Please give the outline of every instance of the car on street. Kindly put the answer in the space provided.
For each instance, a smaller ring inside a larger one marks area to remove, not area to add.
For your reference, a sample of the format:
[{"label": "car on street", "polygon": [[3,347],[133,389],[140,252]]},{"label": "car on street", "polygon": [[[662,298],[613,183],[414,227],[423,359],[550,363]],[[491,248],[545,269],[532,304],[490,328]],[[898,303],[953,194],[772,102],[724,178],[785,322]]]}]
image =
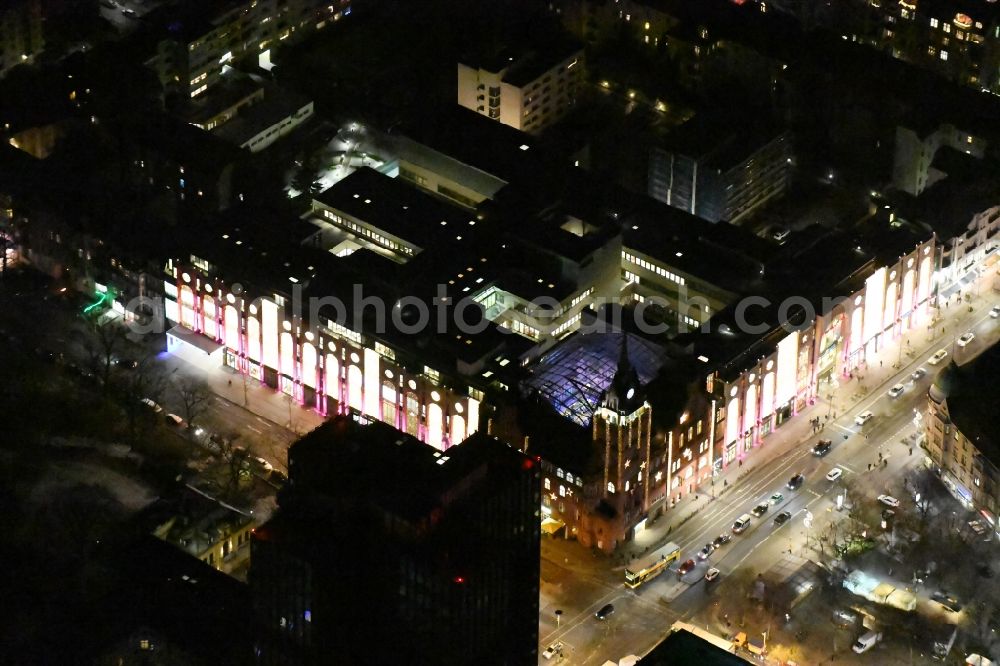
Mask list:
[{"label": "car on street", "polygon": [[929,358],[927,362],[931,365],[937,365],[947,357],[948,353],[945,349],[940,349],[933,355]]},{"label": "car on street", "polygon": [[706,573],[704,577],[707,582],[712,582],[718,579],[721,573],[719,569],[714,567],[709,569]]},{"label": "car on street", "polygon": [[964,334],[958,338],[957,343],[959,347],[965,347],[975,338],[975,334],[970,331]]},{"label": "car on street", "polygon": [[717,549],[721,546],[729,543],[732,539],[732,534],[721,534],[713,540],[712,545]]},{"label": "car on street", "polygon": [[139,364],[136,360],[132,359],[123,358],[119,358],[115,360],[115,365],[122,368],[129,369],[133,369],[137,368]]},{"label": "car on street", "polygon": [[126,16],[130,18],[135,18],[139,15],[131,8],[126,7],[121,9],[121,13]]},{"label": "car on street", "polygon": [[273,469],[273,465],[265,459],[259,456],[252,456],[249,460],[258,467],[265,472],[269,472]]},{"label": "car on street", "polygon": [[904,392],[905,388],[903,384],[897,383],[888,390],[888,395],[892,398],[896,398]]},{"label": "car on street", "polygon": [[911,375],[911,379],[915,381],[920,379],[926,374],[926,370],[922,367],[918,367]]},{"label": "car on street", "polygon": [[595,615],[596,619],[600,620],[604,620],[612,614],[614,613],[615,609],[613,605],[609,603],[599,609]]},{"label": "car on street", "polygon": [[856,416],[855,420],[855,424],[859,426],[863,426],[875,416],[871,411],[867,410]]},{"label": "car on street", "polygon": [[791,512],[785,511],[775,516],[773,523],[777,526],[782,525],[789,520],[792,516]]},{"label": "car on street", "polygon": [[167,424],[178,427],[183,426],[184,422],[183,418],[177,415],[172,413],[167,413],[165,417]]},{"label": "car on street", "polygon": [[100,0],[100,4],[105,7],[110,9],[114,9],[118,7],[117,3],[113,0]]},{"label": "car on street", "polygon": [[688,573],[694,569],[696,565],[695,559],[689,559],[684,562],[678,567],[677,572],[678,576],[682,576]]},{"label": "car on street", "polygon": [[752,516],[749,514],[743,514],[733,523],[732,532],[735,534],[739,534],[745,531],[749,526],[752,521]]},{"label": "car on street", "polygon": [[563,644],[561,642],[557,642],[550,645],[542,652],[542,657],[547,660],[551,660],[556,654],[560,653],[563,648]]},{"label": "car on street", "polygon": [[817,456],[823,456],[827,454],[830,450],[832,446],[832,440],[826,439],[821,439],[812,449],[813,454]]},{"label": "car on street", "polygon": [[789,490],[796,490],[801,487],[804,482],[804,477],[801,473],[793,475],[786,485]]},{"label": "car on street", "polygon": [[955,597],[943,591],[937,591],[931,594],[931,599],[941,605],[946,610],[950,612],[959,612],[963,606]]},{"label": "car on street", "polygon": [[883,494],[878,496],[878,501],[883,504],[891,508],[897,508],[899,505],[899,500],[891,496]]},{"label": "car on street", "polygon": [[771,496],[769,500],[772,505],[775,505],[781,502],[784,498],[783,494],[779,492],[774,492]]},{"label": "car on street", "polygon": [[782,243],[786,240],[790,233],[788,229],[782,226],[776,226],[772,228],[771,235],[772,239],[778,243]]},{"label": "car on street", "polygon": [[759,517],[768,512],[771,505],[767,502],[762,502],[755,506],[751,512],[755,517]]},{"label": "car on street", "polygon": [[150,398],[144,398],[140,401],[156,413],[160,413],[163,411],[162,407]]},{"label": "car on street", "polygon": [[833,482],[839,479],[843,474],[843,470],[838,467],[834,467],[826,476],[826,480]]},{"label": "car on street", "polygon": [[995,318],[996,318],[1000,317],[1000,305],[996,305],[991,308],[990,313],[990,317]]},{"label": "car on street", "polygon": [[711,544],[707,544],[699,551],[697,556],[699,560],[703,561],[708,559],[714,550],[714,546]]}]

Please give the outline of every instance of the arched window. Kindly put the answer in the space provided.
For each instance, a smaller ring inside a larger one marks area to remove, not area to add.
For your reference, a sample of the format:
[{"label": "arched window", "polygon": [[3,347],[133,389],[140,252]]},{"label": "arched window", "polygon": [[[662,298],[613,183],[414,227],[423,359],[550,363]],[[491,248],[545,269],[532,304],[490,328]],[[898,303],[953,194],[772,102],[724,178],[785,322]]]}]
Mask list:
[{"label": "arched window", "polygon": [[609,493],[615,493],[615,487],[613,482],[608,482],[607,489]]}]

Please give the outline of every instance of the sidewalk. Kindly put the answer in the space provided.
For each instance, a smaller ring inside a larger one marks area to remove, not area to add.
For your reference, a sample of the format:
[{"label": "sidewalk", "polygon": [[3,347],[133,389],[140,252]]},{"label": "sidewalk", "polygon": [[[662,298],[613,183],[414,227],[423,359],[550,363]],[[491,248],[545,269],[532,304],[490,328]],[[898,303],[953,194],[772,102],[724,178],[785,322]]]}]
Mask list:
[{"label": "sidewalk", "polygon": [[176,374],[204,379],[213,393],[252,414],[267,420],[297,435],[302,435],[320,425],[326,419],[314,411],[291,401],[289,397],[249,377],[245,377],[227,366],[217,366],[210,368],[202,368],[165,351],[166,345],[163,336],[153,336],[142,341],[139,345],[157,356],[159,361],[170,375]]},{"label": "sidewalk", "polygon": [[[758,448],[740,463],[731,463],[709,482],[703,482],[693,494],[689,493],[635,538],[622,546],[621,552],[627,562],[629,556],[639,556],[669,541],[669,536],[714,501],[738,485],[739,481],[759,467],[791,451],[812,438],[820,436],[833,439],[835,434],[827,431],[826,426],[846,417],[853,418],[858,404],[870,396],[885,392],[901,368],[918,359],[923,360],[940,348],[948,349],[949,356],[944,363],[950,362],[954,349],[954,340],[965,331],[973,319],[977,319],[990,309],[997,299],[990,285],[992,274],[988,271],[980,280],[976,294],[970,304],[953,298],[949,306],[931,310],[932,317],[941,316],[933,326],[923,325],[886,344],[877,355],[855,371],[852,378],[841,380],[833,395],[832,405],[826,395],[821,396],[761,442]],[[813,430],[809,421],[817,416],[824,425],[818,432]],[[945,366],[923,366],[930,375]],[[829,421],[823,420],[829,414]]]}]

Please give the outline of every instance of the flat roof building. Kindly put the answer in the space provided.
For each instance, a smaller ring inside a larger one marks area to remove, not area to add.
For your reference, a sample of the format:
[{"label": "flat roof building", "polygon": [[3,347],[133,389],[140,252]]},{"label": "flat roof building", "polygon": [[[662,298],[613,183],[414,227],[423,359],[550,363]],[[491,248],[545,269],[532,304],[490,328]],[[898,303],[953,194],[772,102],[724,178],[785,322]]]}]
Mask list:
[{"label": "flat roof building", "polygon": [[[250,582],[258,631],[258,664],[406,663],[411,664],[525,664],[537,661],[539,569],[539,465],[532,459],[491,436],[479,433],[444,453],[379,422],[362,417],[337,416],[302,438],[289,450],[289,484],[276,515],[253,534]],[[385,642],[385,627],[392,627],[393,641]]]},{"label": "flat roof building", "polygon": [[543,44],[501,50],[482,57],[473,57],[457,64],[457,100],[459,105],[507,125],[526,132],[539,133],[560,118],[576,103],[578,93],[583,81],[584,55],[582,45],[564,37],[556,37]]}]

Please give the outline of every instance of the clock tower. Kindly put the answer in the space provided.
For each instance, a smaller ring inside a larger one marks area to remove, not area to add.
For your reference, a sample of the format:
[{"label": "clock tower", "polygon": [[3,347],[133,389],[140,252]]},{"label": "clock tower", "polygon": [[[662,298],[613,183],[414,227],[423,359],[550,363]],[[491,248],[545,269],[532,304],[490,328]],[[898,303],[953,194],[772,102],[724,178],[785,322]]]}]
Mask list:
[{"label": "clock tower", "polygon": [[[603,480],[601,495],[611,534],[598,535],[598,547],[606,550],[613,549],[618,542],[631,538],[634,526],[646,515],[649,505],[651,458],[651,408],[645,398],[645,392],[637,372],[629,360],[627,334],[623,333],[620,356],[616,373],[593,417],[592,432],[595,447],[600,451],[603,465]],[[613,543],[605,543],[609,536]]]}]

